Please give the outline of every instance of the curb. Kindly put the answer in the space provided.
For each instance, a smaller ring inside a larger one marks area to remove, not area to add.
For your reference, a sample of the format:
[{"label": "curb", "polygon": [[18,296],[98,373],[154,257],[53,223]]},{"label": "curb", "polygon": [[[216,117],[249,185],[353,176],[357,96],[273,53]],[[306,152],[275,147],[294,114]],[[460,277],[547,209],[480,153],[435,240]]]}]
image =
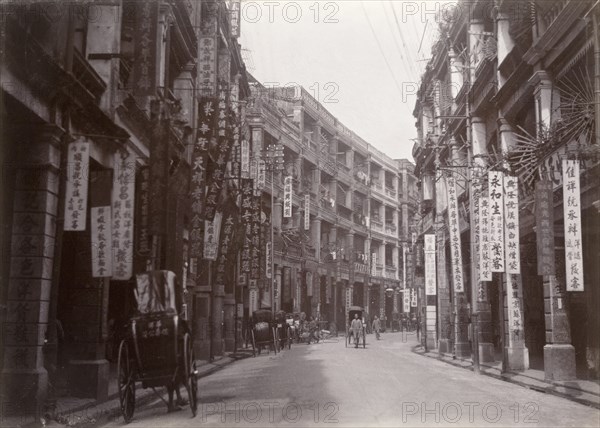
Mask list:
[{"label": "curb", "polygon": [[[54,419],[46,421],[50,427],[57,424],[74,427],[89,427],[101,425],[121,418],[121,413],[118,393],[113,393],[104,403],[98,403],[92,402],[62,411],[56,415]],[[235,362],[252,356],[252,353],[242,352],[235,355],[231,353],[217,360],[210,363],[201,364],[198,369],[199,371],[198,380],[206,377],[218,371]],[[150,388],[146,389],[136,388],[136,399],[135,404],[137,408],[144,406],[158,398],[153,389]],[[21,428],[38,428],[44,426],[38,421],[34,421],[21,426]],[[162,388],[155,388],[159,394]],[[189,410],[186,405],[183,410]]]},{"label": "curb", "polygon": [[[557,396],[592,408],[600,409],[600,396],[594,402],[593,400],[575,396],[558,390],[555,388],[562,388],[576,391],[582,394],[597,395],[590,392],[570,386],[561,385],[554,382],[552,384],[531,378],[537,383],[545,383],[547,386],[539,386],[530,384],[526,382],[515,379],[510,375],[525,376],[515,372],[497,373],[490,372],[499,370],[489,366],[484,366],[480,368],[480,374],[517,385],[528,389]],[[422,345],[417,345],[412,348],[412,352],[419,355],[437,360],[453,366],[469,370],[474,372],[473,363],[469,360],[458,359],[450,361],[447,356],[439,354],[437,355],[428,355],[431,353],[418,349]]]}]

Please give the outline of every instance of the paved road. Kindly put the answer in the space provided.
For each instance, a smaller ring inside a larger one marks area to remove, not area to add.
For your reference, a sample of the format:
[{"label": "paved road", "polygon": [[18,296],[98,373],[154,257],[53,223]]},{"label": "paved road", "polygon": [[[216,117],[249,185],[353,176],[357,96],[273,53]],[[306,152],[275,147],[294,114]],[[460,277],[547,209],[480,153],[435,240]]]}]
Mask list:
[{"label": "paved road", "polygon": [[[437,426],[477,427],[481,426],[600,427],[600,411],[554,396],[532,391],[510,383],[481,375],[415,354],[411,350],[416,343],[414,336],[404,336],[400,333],[387,333],[378,342],[369,334],[366,349],[345,348],[343,340],[329,340],[325,343],[293,345],[291,350],[276,354],[265,354],[239,361],[201,380],[199,384],[201,403],[198,416],[192,419],[188,408],[169,414],[163,402],[157,401],[136,410],[135,418],[128,427],[271,426]],[[108,426],[123,426],[123,420],[111,421]]]}]

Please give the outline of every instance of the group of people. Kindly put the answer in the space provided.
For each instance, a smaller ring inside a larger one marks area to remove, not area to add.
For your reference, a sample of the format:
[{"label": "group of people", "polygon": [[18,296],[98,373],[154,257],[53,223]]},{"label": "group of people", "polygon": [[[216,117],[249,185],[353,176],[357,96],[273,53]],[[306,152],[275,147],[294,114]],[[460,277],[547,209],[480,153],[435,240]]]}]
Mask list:
[{"label": "group of people", "polygon": [[[359,318],[358,314],[355,314],[350,326],[351,333],[354,339],[355,348],[358,348],[359,339],[363,328],[367,329],[366,328],[366,324],[364,320]],[[372,330],[375,334],[377,340],[380,340],[381,324],[381,320],[375,315],[371,326]]]}]

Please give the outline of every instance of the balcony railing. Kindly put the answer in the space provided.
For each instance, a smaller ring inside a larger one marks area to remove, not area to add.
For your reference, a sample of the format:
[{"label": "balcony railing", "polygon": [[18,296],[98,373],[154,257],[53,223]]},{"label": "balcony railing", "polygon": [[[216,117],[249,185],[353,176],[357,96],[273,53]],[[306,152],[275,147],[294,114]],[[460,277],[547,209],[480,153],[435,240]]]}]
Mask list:
[{"label": "balcony railing", "polygon": [[394,198],[396,197],[396,190],[392,187],[385,186],[385,192],[387,196]]},{"label": "balcony railing", "polygon": [[545,29],[548,29],[552,23],[556,20],[562,10],[566,7],[570,0],[561,0],[557,1],[551,2],[546,3],[553,5],[547,9],[543,14],[541,18]]},{"label": "balcony railing", "polygon": [[379,221],[372,219],[370,223],[371,223],[371,228],[375,230],[383,233],[384,229],[383,227],[383,223]]},{"label": "balcony railing", "polygon": [[396,226],[393,224],[386,223],[385,228],[385,232],[389,234],[395,235],[397,230]]}]

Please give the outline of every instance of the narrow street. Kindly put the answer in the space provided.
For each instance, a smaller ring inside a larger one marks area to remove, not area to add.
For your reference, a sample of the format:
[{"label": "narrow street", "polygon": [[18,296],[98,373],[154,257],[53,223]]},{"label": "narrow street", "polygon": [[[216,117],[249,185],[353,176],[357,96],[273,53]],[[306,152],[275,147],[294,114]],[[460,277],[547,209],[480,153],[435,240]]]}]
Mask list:
[{"label": "narrow street", "polygon": [[[296,344],[288,351],[260,355],[239,361],[199,381],[200,402],[198,415],[193,419],[187,406],[175,413],[167,413],[165,405],[159,399],[137,410],[129,427],[257,426],[328,426],[332,424],[340,426],[541,426],[599,427],[600,411],[558,397],[537,392],[417,355],[411,351],[417,343],[415,336],[396,332],[382,334],[382,340],[376,342],[373,335],[367,335],[367,349],[344,346],[343,338],[331,339],[319,344]],[[124,421],[120,418],[105,426],[124,426]]]}]

